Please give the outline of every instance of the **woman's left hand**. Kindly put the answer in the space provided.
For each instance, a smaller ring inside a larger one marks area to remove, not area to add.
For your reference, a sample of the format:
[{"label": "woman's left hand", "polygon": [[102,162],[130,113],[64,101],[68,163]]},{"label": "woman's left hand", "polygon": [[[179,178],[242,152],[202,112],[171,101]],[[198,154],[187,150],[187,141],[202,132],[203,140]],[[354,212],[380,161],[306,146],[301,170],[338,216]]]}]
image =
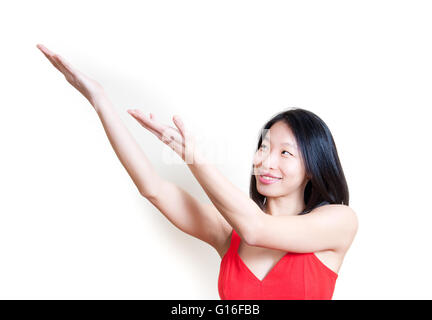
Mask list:
[{"label": "woman's left hand", "polygon": [[90,78],[83,73],[78,70],[74,67],[61,56],[51,51],[42,44],[38,44],[37,47],[46,57],[51,63],[51,64],[61,72],[69,83],[74,87],[95,107],[95,103],[99,98],[104,97],[104,90],[102,86],[96,81]]},{"label": "woman's left hand", "polygon": [[132,116],[145,128],[154,134],[159,139],[166,144],[173,150],[188,164],[204,161],[202,157],[198,152],[193,135],[185,127],[183,122],[179,116],[173,116],[173,121],[176,127],[165,125],[159,122],[151,112],[148,116],[138,109],[131,109],[126,111]]}]

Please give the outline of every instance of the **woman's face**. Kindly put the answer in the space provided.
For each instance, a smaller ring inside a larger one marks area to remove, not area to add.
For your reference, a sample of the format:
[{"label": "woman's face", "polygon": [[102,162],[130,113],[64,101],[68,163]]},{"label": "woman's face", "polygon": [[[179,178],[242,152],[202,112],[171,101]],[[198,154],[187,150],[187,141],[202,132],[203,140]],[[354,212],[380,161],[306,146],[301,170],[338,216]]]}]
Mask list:
[{"label": "woman's face", "polygon": [[[278,121],[272,125],[270,129],[265,132],[261,146],[255,154],[253,162],[254,166],[254,175],[256,176],[258,192],[264,196],[269,197],[278,197],[283,196],[297,192],[301,189],[303,193],[307,180],[304,165],[301,155],[296,143],[295,137],[289,126],[282,121]],[[265,180],[263,175],[269,174],[280,179]]]}]

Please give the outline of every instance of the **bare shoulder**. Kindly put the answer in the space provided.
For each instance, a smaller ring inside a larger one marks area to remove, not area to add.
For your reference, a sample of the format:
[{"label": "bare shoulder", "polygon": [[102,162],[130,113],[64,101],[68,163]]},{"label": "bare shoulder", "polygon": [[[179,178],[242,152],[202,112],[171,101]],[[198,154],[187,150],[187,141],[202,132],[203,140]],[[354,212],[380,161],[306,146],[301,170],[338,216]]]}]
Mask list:
[{"label": "bare shoulder", "polygon": [[348,228],[355,230],[358,226],[358,220],[356,212],[350,207],[346,205],[340,204],[328,204],[316,208],[311,211],[310,214],[318,218],[327,220],[331,223],[337,223],[345,225]]},{"label": "bare shoulder", "polygon": [[358,228],[358,220],[357,213],[350,207],[346,205],[340,204],[329,204],[318,207],[314,209],[310,212],[311,216],[315,217],[322,223],[332,227],[333,230],[337,230],[341,240],[341,249],[345,252],[350,246],[357,232]]}]

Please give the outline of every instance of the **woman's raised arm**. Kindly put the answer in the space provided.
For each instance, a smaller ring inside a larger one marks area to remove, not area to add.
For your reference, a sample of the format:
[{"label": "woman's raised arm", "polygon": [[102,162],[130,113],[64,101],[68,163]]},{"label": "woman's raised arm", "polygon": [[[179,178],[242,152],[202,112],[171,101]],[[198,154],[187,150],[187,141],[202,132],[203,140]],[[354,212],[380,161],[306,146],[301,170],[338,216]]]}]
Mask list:
[{"label": "woman's raised arm", "polygon": [[37,46],[52,64],[65,76],[66,80],[80,92],[91,104],[97,113],[100,119],[110,143],[119,159],[133,181],[140,193],[145,197],[150,198],[155,195],[160,182],[160,178],[143,152],[123,123],[104,91],[103,87],[96,81],[88,77],[70,64],[61,56],[54,53],[42,45],[38,44]]},{"label": "woman's raised arm", "polygon": [[65,77],[68,82],[84,95],[94,108],[98,115],[108,138],[117,156],[133,181],[142,196],[146,197],[171,222],[179,229],[213,246],[221,256],[225,251],[228,238],[232,229],[215,207],[210,203],[202,203],[178,186],[160,177],[156,172],[142,150],[136,142],[121,120],[100,84],[74,68],[61,56],[52,52],[42,45],[36,45],[48,59]]}]

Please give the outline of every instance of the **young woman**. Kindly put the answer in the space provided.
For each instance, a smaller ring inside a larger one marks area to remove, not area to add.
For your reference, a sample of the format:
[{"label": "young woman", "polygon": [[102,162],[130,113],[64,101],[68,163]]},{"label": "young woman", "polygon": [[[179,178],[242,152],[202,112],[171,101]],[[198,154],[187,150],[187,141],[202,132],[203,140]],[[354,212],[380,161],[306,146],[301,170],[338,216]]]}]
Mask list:
[{"label": "young woman", "polygon": [[277,114],[264,125],[253,161],[249,196],[240,191],[213,166],[205,158],[196,146],[194,137],[177,115],[173,117],[174,127],[162,124],[151,114],[147,116],[139,110],[127,111],[144,127],[173,149],[185,162],[212,202],[203,204],[181,188],[157,175],[151,164],[121,121],[107,97],[101,85],[74,68],[61,56],[52,52],[42,45],[36,45],[50,62],[65,76],[66,80],[86,97],[97,113],[114,151],[132,179],[141,195],[148,199],[171,222],[179,229],[211,245],[221,257],[218,287],[221,299],[331,299],[340,267],[357,231],[358,222],[355,212],[348,206],[349,198],[348,188],[331,133],[325,123],[312,112],[301,109],[293,109]]}]

